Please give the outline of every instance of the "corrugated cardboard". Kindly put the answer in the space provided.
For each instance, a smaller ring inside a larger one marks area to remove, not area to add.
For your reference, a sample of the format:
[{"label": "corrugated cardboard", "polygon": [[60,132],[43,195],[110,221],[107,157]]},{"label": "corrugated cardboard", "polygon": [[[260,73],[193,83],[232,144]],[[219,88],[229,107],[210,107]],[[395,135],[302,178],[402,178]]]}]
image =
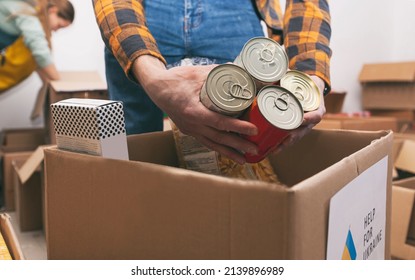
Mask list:
[{"label": "corrugated cardboard", "polygon": [[44,225],[44,219],[45,212],[43,164],[44,153],[43,152],[45,148],[52,147],[51,145],[43,145],[45,146],[40,146],[26,159],[13,161],[14,173],[14,183],[16,190],[15,200],[16,202],[16,211],[18,219],[18,223],[21,231],[29,231],[42,229]]},{"label": "corrugated cardboard", "polygon": [[8,156],[6,160],[4,156],[10,153],[28,151],[34,151],[38,146],[46,143],[46,131],[41,128],[28,128],[26,129],[6,129],[0,132],[0,166],[3,170],[0,185],[0,189],[3,193],[4,201],[4,205],[7,211],[12,211],[15,209],[14,196],[14,189],[12,179],[12,173],[11,162],[13,155]]},{"label": "corrugated cardboard", "polygon": [[24,256],[16,235],[14,231],[10,220],[10,216],[5,213],[0,213],[0,230],[2,234],[10,253],[11,253],[13,260],[24,260]]},{"label": "corrugated cardboard", "polygon": [[13,211],[16,209],[15,200],[15,191],[14,172],[12,162],[15,160],[24,160],[28,158],[33,152],[15,152],[13,153],[5,153],[3,159],[3,175],[4,179],[3,182],[4,202],[4,206],[6,211]]},{"label": "corrugated cardboard", "polygon": [[45,126],[48,131],[49,143],[56,144],[54,131],[50,115],[50,110],[49,108],[50,104],[58,102],[58,101],[71,98],[108,99],[107,85],[96,71],[64,71],[60,73],[60,80],[52,81],[40,90],[32,112],[32,118],[35,118],[44,114]]},{"label": "corrugated cardboard", "polygon": [[323,118],[321,122],[316,125],[315,128],[320,129],[334,129],[357,130],[364,130],[371,131],[384,130],[388,130],[397,131],[397,122],[396,118],[386,117],[363,117],[345,116],[334,114],[326,114]]},{"label": "corrugated cardboard", "polygon": [[364,65],[359,76],[359,79],[362,85],[362,104],[365,109],[415,109],[415,62],[399,62],[397,63],[390,63],[368,64]]},{"label": "corrugated cardboard", "polygon": [[344,101],[346,96],[346,92],[334,92],[332,91],[324,97],[324,101],[327,114],[328,113],[333,114],[342,112]]},{"label": "corrugated cardboard", "polygon": [[401,148],[395,162],[395,167],[415,174],[415,141],[409,140],[404,140],[402,144]]},{"label": "corrugated cardboard", "polygon": [[40,145],[46,144],[46,131],[42,128],[23,128],[21,129],[5,129],[1,131],[0,136],[0,142],[1,144],[0,149],[4,152],[33,151]]},{"label": "corrugated cardboard", "polygon": [[[278,176],[285,185],[226,178],[177,168],[178,164],[174,141],[171,131],[128,136],[130,161],[109,159],[54,149],[45,149],[46,202],[47,214],[46,238],[49,259],[325,259],[327,239],[329,204],[331,197],[370,166],[389,155],[389,167],[391,165],[392,132],[377,132],[336,131],[314,130],[300,142],[277,155],[272,155],[270,159]],[[386,244],[385,256],[389,259],[391,173],[389,168],[388,175],[386,226],[385,234]]]},{"label": "corrugated cardboard", "polygon": [[395,258],[400,259],[415,260],[415,185],[415,177],[403,180],[393,182],[392,203],[391,238],[391,255]]}]

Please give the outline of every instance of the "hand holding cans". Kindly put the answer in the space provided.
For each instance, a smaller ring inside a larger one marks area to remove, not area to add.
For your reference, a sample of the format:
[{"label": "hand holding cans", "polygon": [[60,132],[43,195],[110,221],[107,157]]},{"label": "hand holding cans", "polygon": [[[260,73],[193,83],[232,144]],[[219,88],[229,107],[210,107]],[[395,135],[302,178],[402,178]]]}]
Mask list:
[{"label": "hand holding cans", "polygon": [[310,76],[302,72],[288,69],[288,57],[283,47],[273,40],[265,37],[255,37],[247,42],[234,62],[235,65],[229,64],[220,65],[210,72],[200,94],[201,101],[207,108],[226,115],[240,118],[256,125],[258,129],[258,134],[254,136],[241,135],[246,139],[258,145],[259,155],[245,154],[245,158],[248,163],[255,163],[261,161],[271,152],[289,135],[291,131],[302,125],[304,112],[316,110],[320,106],[321,98],[320,91]]}]

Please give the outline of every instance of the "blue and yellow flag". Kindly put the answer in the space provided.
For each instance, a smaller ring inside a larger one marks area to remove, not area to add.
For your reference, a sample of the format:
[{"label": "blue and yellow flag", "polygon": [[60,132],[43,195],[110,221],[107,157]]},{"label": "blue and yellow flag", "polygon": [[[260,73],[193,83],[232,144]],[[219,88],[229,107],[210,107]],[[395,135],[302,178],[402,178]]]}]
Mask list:
[{"label": "blue and yellow flag", "polygon": [[357,255],[356,250],[353,239],[350,229],[349,229],[343,252],[342,256],[342,260],[356,260]]}]

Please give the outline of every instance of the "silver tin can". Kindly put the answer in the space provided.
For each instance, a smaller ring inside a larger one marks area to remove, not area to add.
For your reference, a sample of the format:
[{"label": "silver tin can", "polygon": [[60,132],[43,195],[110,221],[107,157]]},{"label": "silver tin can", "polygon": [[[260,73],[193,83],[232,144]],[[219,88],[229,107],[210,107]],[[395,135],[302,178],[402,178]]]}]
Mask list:
[{"label": "silver tin can", "polygon": [[284,76],[288,69],[288,64],[289,60],[284,48],[278,42],[266,37],[255,37],[246,42],[240,53],[234,61],[235,64],[243,68],[262,86],[276,83]]},{"label": "silver tin can", "polygon": [[321,95],[319,89],[315,83],[308,74],[295,70],[290,70],[282,77],[280,81],[280,85],[288,90],[294,94],[303,106],[304,111],[312,111],[318,109],[320,105],[321,101]]},{"label": "silver tin can", "polygon": [[222,64],[212,69],[207,78],[200,92],[200,101],[209,109],[228,116],[237,117],[246,109],[251,105],[256,95],[256,87],[254,82],[250,75],[245,70],[238,66],[233,64]]},{"label": "silver tin can", "polygon": [[264,118],[275,127],[280,129],[289,130],[295,129],[302,124],[304,112],[301,104],[297,98],[289,91],[279,86],[266,86],[258,93],[257,100],[258,108]]}]

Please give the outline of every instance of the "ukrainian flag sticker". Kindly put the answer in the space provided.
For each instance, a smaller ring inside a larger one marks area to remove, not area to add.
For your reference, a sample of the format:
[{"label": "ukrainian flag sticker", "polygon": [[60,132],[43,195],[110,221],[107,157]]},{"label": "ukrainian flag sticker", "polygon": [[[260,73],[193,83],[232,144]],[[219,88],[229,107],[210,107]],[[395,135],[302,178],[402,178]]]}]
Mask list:
[{"label": "ukrainian flag sticker", "polygon": [[356,249],[351,231],[349,228],[342,256],[342,260],[356,260],[357,255],[356,250]]}]

